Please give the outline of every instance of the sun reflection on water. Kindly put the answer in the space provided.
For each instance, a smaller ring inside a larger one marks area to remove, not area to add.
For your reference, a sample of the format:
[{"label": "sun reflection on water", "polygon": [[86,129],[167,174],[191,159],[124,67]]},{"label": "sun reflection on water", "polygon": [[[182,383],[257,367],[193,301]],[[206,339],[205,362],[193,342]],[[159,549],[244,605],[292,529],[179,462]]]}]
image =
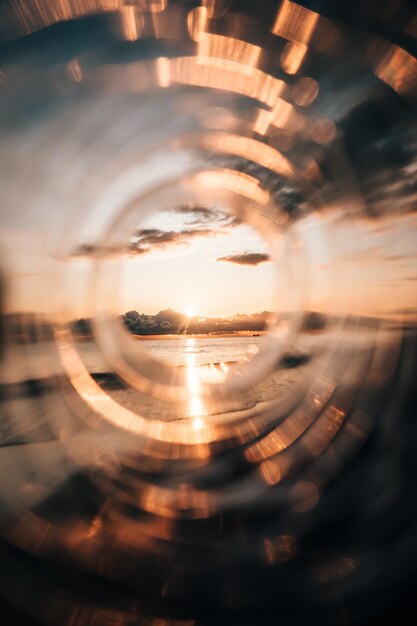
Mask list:
[{"label": "sun reflection on water", "polygon": [[197,363],[197,342],[195,338],[188,338],[185,340],[184,353],[184,357],[186,364],[186,383],[188,391],[188,402],[187,411],[189,416],[194,418],[192,424],[193,429],[197,430],[201,429],[205,422],[200,418],[204,412],[204,405],[201,392],[201,381],[199,369],[200,369]]}]

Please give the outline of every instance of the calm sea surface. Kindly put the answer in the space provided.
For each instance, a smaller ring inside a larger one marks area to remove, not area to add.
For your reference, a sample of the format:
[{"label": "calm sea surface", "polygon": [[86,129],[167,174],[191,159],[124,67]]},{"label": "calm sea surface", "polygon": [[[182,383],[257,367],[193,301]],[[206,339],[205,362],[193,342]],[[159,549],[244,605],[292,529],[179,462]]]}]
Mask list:
[{"label": "calm sea surface", "polygon": [[[137,358],[141,359],[141,353],[144,349],[155,358],[165,361],[172,365],[203,365],[214,363],[242,361],[245,357],[253,356],[257,351],[262,337],[219,337],[205,338],[184,337],[133,341],[131,347],[133,352],[137,351]],[[43,343],[14,346],[0,364],[0,384],[11,383],[30,378],[46,378],[64,372],[57,348],[53,342],[41,342]],[[95,373],[111,371],[111,364],[107,363],[94,342],[87,341],[76,344],[76,348],[83,362],[89,371]]]},{"label": "calm sea surface", "polygon": [[174,365],[203,365],[222,362],[226,363],[231,362],[241,361],[247,356],[253,356],[258,350],[261,337],[257,336],[250,337],[211,337],[203,338],[183,337],[176,339],[161,339],[145,341],[140,341],[140,347],[143,348],[154,357],[165,361]]},{"label": "calm sea surface", "polygon": [[[131,345],[134,354],[137,350],[137,358],[141,359],[141,352],[145,350],[154,357],[174,365],[204,365],[208,364],[238,362],[255,355],[263,341],[268,342],[268,336],[230,337],[213,337],[184,337],[133,341]],[[63,367],[57,347],[53,342],[43,342],[38,344],[18,345],[8,349],[5,357],[0,363],[0,383],[5,384],[27,379],[54,376],[63,372]],[[338,334],[332,333],[300,336],[296,351],[310,354],[318,349],[333,349],[342,342],[351,350],[354,346],[358,349],[369,349],[369,344],[375,341],[375,334],[370,332]],[[87,341],[74,344],[80,357],[89,372],[111,372],[111,363],[107,362],[94,342]],[[378,333],[378,341],[392,341],[395,336],[395,332],[387,332],[383,334]]]}]

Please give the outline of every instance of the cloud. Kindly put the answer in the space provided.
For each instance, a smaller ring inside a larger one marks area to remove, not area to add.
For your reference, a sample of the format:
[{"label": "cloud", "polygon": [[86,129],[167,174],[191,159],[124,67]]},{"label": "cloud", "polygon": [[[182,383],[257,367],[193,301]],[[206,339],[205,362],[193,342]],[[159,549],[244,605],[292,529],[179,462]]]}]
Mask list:
[{"label": "cloud", "polygon": [[[144,255],[156,250],[166,250],[173,247],[188,247],[191,240],[199,238],[217,237],[229,234],[230,229],[241,224],[240,218],[227,212],[212,208],[189,205],[182,205],[171,209],[167,212],[185,216],[182,230],[167,230],[151,227],[138,229],[131,238],[127,247],[120,246],[105,249],[107,253],[122,253],[127,252],[131,255]],[[89,257],[98,253],[102,253],[104,249],[99,246],[88,243],[82,243],[72,251],[71,256],[76,257]]]},{"label": "cloud", "polygon": [[97,251],[97,247],[95,245],[86,243],[81,243],[74,251],[73,249],[72,256],[75,257],[86,257],[91,256]]},{"label": "cloud", "polygon": [[176,246],[189,246],[190,240],[198,238],[216,237],[226,232],[218,229],[205,228],[193,229],[188,228],[180,231],[171,230],[167,231],[154,228],[139,229],[132,239],[129,246],[129,252],[132,254],[144,255],[149,253],[156,248],[164,250]]},{"label": "cloud", "polygon": [[124,251],[122,246],[100,246],[90,243],[81,243],[71,252],[70,256],[76,258],[82,259],[91,257],[95,255],[119,255]]},{"label": "cloud", "polygon": [[139,229],[131,239],[127,248],[117,247],[101,248],[93,244],[85,243],[79,245],[76,249],[72,251],[71,256],[79,258],[90,257],[98,253],[117,254],[121,254],[127,252],[131,255],[144,255],[156,250],[166,250],[175,247],[189,247],[191,240],[199,238],[217,237],[230,233],[228,225],[214,228],[187,228],[179,231],[169,230],[170,231],[154,228]]},{"label": "cloud", "polygon": [[216,261],[221,262],[225,262],[239,265],[256,266],[262,263],[270,261],[271,259],[270,255],[263,253],[250,252],[246,252],[241,254],[237,254],[221,257],[216,259]]},{"label": "cloud", "polygon": [[228,212],[213,208],[196,206],[187,204],[176,207],[169,211],[187,217],[187,224],[191,226],[238,226],[241,222],[240,217],[232,215]]}]

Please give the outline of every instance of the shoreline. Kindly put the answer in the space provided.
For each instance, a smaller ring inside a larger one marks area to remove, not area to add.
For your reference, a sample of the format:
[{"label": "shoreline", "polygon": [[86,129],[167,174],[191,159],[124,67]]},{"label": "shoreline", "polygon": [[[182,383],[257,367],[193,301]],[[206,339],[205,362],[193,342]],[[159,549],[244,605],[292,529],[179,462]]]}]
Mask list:
[{"label": "shoreline", "polygon": [[149,341],[164,340],[192,339],[214,339],[218,338],[259,337],[269,333],[266,331],[241,331],[229,332],[200,333],[163,334],[149,335],[139,335],[131,334],[132,338],[136,340],[142,341],[151,340]]}]

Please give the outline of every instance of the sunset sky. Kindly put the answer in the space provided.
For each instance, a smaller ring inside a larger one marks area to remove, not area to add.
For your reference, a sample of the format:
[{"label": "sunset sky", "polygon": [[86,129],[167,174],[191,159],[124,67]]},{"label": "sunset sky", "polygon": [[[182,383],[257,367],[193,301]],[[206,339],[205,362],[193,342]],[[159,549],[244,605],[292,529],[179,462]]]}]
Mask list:
[{"label": "sunset sky", "polygon": [[[153,215],[132,234],[128,249],[108,261],[114,272],[104,270],[101,303],[117,315],[132,309],[142,313],[153,314],[166,308],[202,316],[227,316],[239,313],[256,313],[265,310],[288,310],[289,292],[294,285],[283,282],[282,271],[268,257],[269,251],[266,242],[251,226],[231,222],[230,216],[219,214],[164,211]],[[312,216],[300,223],[297,229],[305,250],[308,272],[298,278],[305,281],[306,295],[305,305],[310,309],[325,312],[396,316],[404,309],[408,319],[417,319],[417,260],[414,231],[415,215],[403,215],[384,221],[363,220],[332,224],[335,214],[330,212],[319,217]],[[52,257],[33,255],[33,243],[41,239],[28,230],[17,233],[10,230],[3,252],[3,265],[9,282],[6,286],[8,311],[51,312],[65,310],[70,318],[90,316],[92,252],[79,249],[58,263],[65,269],[66,283],[55,282],[51,271]],[[330,230],[330,240],[326,239],[324,225]]]},{"label": "sunset sky", "polygon": [[[203,316],[227,316],[236,314],[289,309],[294,284],[285,282],[282,261],[280,266],[271,260],[267,242],[254,228],[221,211],[184,207],[175,210],[160,212],[144,222],[130,242],[131,254],[121,265],[119,290],[122,308],[153,314],[165,308]],[[322,311],[371,315],[397,315],[403,307],[412,316],[416,301],[417,256],[411,215],[389,220],[389,241],[384,221],[351,220],[341,225],[331,212],[318,217],[314,215],[301,222],[296,230],[303,245],[306,268],[295,280],[308,308]]]},{"label": "sunset sky", "polygon": [[233,217],[221,211],[186,207],[180,207],[176,210],[160,212],[149,218],[131,240],[131,256],[122,265],[120,289],[120,301],[123,311],[132,308],[152,314],[168,307],[178,311],[204,316],[227,316],[239,313],[253,313],[276,308],[276,270],[270,258],[266,242],[250,225],[241,224]]}]

